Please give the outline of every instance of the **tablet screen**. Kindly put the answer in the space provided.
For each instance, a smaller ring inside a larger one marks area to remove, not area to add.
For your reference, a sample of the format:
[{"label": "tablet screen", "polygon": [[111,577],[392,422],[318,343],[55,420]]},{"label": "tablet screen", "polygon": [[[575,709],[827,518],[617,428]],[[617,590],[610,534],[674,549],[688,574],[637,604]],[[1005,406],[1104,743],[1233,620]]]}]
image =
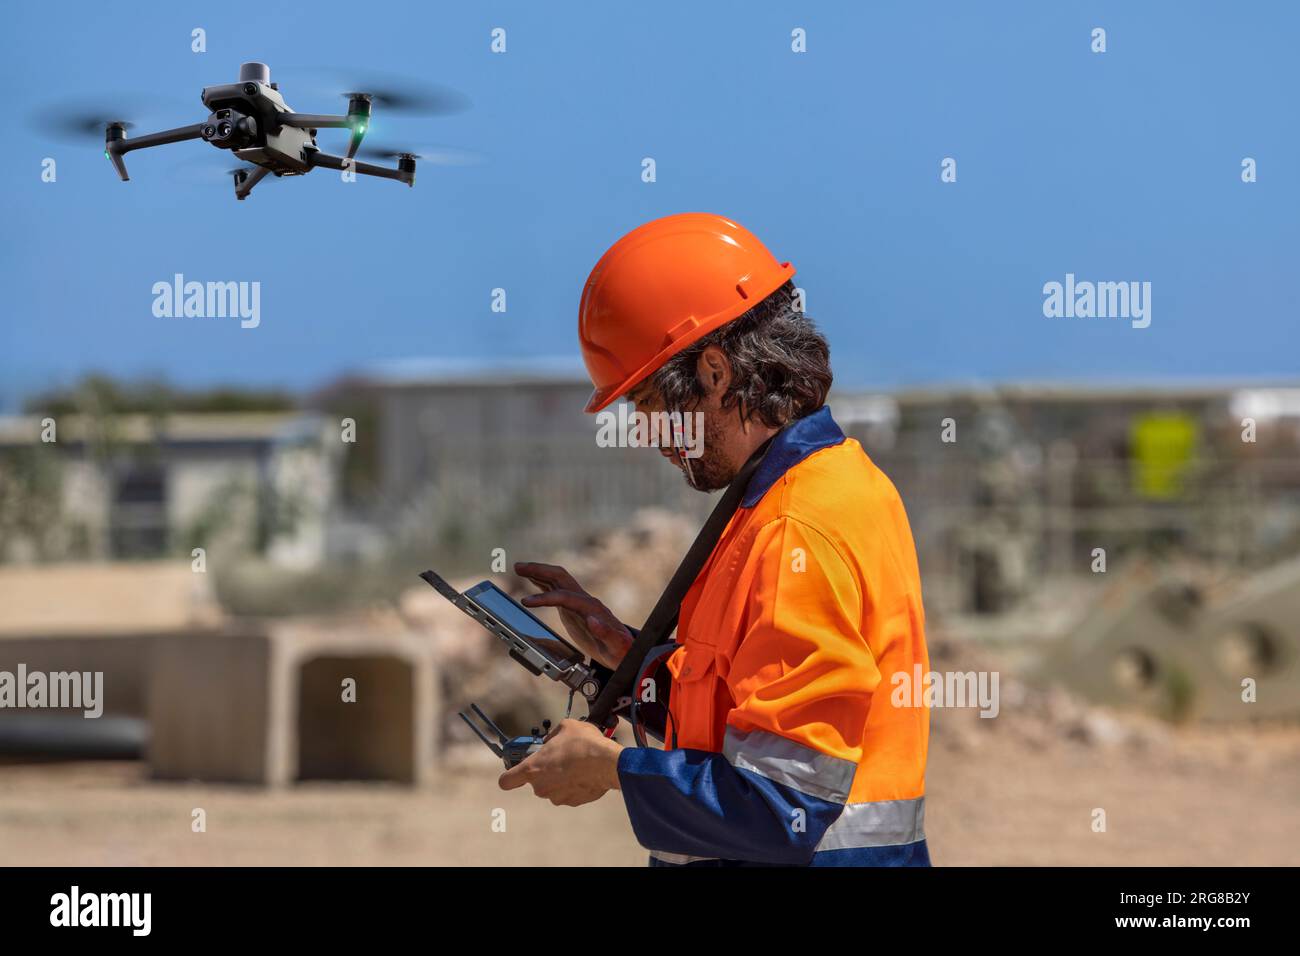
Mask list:
[{"label": "tablet screen", "polygon": [[510,627],[540,653],[558,667],[562,669],[583,661],[585,656],[559,637],[526,609],[519,605],[505,593],[489,582],[483,582],[466,592],[466,596],[486,610],[500,622]]}]

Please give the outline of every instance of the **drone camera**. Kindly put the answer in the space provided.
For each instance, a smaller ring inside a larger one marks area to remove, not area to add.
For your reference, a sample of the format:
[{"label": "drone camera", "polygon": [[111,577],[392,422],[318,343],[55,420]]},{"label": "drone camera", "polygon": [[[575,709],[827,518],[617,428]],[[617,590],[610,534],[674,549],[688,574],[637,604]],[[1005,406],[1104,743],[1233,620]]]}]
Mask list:
[{"label": "drone camera", "polygon": [[226,108],[215,111],[201,130],[202,137],[219,148],[238,149],[251,145],[256,138],[257,132],[256,119],[232,109]]}]

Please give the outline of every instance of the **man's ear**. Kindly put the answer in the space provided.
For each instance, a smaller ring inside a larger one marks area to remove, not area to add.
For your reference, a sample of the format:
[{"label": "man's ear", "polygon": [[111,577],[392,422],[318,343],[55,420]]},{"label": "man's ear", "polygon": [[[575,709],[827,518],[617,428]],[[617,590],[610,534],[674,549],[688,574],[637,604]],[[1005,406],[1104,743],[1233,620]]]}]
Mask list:
[{"label": "man's ear", "polygon": [[705,348],[700,354],[697,361],[697,375],[705,394],[706,399],[715,399],[719,402],[730,386],[732,379],[732,371],[730,363],[722,349],[714,344]]}]

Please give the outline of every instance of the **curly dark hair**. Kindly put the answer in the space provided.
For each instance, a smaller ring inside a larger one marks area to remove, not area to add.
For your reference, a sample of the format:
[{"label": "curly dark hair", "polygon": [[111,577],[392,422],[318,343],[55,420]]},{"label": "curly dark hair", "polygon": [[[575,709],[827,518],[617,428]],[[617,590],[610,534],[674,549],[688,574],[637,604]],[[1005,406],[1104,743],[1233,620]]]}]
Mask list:
[{"label": "curly dark hair", "polygon": [[795,285],[789,281],[735,320],[703,337],[667,361],[650,379],[670,409],[689,409],[705,395],[697,370],[698,356],[709,346],[719,346],[731,364],[733,379],[721,402],[724,408],[738,407],[742,419],[756,418],[775,429],[818,410],[824,403],[832,383],[828,343],[811,320],[796,307]]}]

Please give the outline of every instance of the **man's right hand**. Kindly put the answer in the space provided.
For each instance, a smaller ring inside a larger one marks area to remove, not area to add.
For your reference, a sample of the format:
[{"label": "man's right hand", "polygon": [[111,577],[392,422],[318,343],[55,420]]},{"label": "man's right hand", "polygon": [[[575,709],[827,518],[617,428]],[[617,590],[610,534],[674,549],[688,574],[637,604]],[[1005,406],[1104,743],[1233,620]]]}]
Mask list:
[{"label": "man's right hand", "polygon": [[514,571],[540,588],[540,593],[523,597],[521,603],[527,607],[554,607],[558,609],[566,630],[576,646],[595,661],[610,668],[616,668],[634,640],[630,631],[597,599],[585,591],[565,568],[549,564],[517,562]]}]

